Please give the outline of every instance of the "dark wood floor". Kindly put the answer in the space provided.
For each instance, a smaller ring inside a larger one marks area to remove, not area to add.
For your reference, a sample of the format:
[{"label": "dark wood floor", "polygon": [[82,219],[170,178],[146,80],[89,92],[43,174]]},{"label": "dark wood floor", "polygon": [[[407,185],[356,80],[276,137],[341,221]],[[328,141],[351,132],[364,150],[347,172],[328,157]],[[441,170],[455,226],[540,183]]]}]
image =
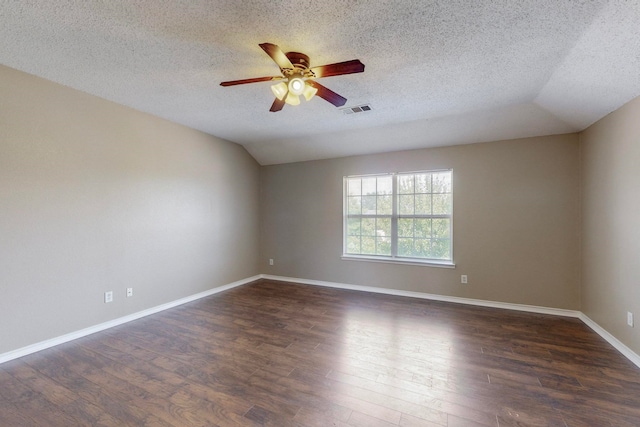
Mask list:
[{"label": "dark wood floor", "polygon": [[263,281],[235,289],[0,365],[0,426],[294,426],[564,426],[640,426],[640,370],[577,319],[572,319],[317,287]]}]

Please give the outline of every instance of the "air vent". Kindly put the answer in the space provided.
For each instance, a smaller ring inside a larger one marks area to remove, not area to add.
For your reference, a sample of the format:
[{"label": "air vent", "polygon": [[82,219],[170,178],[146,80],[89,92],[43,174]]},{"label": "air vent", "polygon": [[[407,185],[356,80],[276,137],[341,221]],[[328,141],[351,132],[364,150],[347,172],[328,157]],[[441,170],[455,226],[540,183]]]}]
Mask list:
[{"label": "air vent", "polygon": [[342,110],[344,114],[351,114],[365,112],[370,111],[372,110],[371,106],[367,104],[363,104],[363,105],[356,106],[343,108],[340,110]]}]

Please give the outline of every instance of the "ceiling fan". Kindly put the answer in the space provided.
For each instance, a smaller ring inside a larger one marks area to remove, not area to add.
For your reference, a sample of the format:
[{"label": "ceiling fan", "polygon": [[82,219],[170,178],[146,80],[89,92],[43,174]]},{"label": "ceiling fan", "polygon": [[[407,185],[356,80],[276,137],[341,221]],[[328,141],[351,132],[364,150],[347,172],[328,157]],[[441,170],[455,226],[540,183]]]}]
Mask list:
[{"label": "ceiling fan", "polygon": [[273,60],[280,67],[281,75],[277,76],[262,77],[222,82],[221,86],[228,86],[267,81],[282,81],[270,87],[276,97],[269,111],[276,112],[283,108],[285,103],[292,105],[300,104],[300,94],[308,101],[316,95],[324,99],[337,107],[343,106],[347,99],[329,89],[315,81],[316,78],[328,77],[363,72],[365,66],[358,59],[310,68],[309,57],[303,53],[295,52],[284,53],[277,45],[269,43],[263,43],[259,45]]}]

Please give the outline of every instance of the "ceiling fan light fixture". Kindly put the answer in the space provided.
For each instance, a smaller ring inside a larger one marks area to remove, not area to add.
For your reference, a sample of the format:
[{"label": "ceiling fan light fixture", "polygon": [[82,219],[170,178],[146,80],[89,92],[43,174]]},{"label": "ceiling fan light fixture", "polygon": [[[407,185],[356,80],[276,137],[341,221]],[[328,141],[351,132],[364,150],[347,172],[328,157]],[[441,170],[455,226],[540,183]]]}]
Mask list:
[{"label": "ceiling fan light fixture", "polygon": [[286,97],[285,99],[285,103],[286,103],[293,106],[298,105],[300,104],[300,100],[298,95],[292,94],[294,93],[289,92]]},{"label": "ceiling fan light fixture", "polygon": [[315,96],[318,91],[318,89],[306,83],[304,88],[303,95],[307,101],[309,101]]},{"label": "ceiling fan light fixture", "polygon": [[286,97],[289,89],[288,88],[287,84],[283,82],[279,83],[271,86],[271,89],[277,99],[282,100]]},{"label": "ceiling fan light fixture", "polygon": [[341,107],[345,105],[347,99],[313,80],[316,78],[336,76],[363,72],[365,67],[360,60],[356,59],[310,68],[309,56],[299,52],[283,52],[278,45],[269,43],[258,44],[280,69],[280,75],[226,81],[219,83],[223,87],[278,80],[279,83],[272,84],[271,89],[276,98],[269,111],[274,112],[281,111],[285,103],[291,105],[299,105],[301,94],[308,102],[316,95],[336,107]]},{"label": "ceiling fan light fixture", "polygon": [[303,79],[299,77],[294,77],[289,80],[288,86],[289,92],[297,96],[302,95],[305,89],[305,83]]}]

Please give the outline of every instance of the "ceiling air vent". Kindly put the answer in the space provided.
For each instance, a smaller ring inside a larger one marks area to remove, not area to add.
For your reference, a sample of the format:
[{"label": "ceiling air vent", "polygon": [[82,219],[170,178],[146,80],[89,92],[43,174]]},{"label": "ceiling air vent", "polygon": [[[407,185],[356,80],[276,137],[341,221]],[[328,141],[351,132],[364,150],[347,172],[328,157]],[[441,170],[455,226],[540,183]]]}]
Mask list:
[{"label": "ceiling air vent", "polygon": [[344,115],[345,114],[351,114],[365,112],[370,111],[372,110],[371,106],[367,104],[363,104],[363,105],[356,106],[344,108],[341,109]]}]

